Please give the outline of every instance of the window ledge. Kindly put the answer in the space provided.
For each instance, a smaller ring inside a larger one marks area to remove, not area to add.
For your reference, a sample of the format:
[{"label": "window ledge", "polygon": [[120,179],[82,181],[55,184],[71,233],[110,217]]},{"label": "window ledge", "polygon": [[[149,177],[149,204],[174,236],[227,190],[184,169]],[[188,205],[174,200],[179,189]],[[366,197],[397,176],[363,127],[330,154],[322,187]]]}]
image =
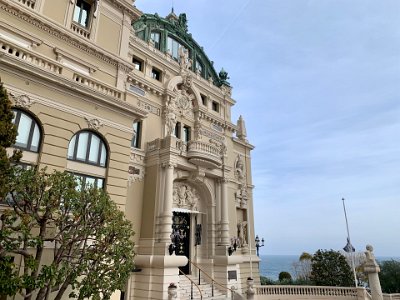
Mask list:
[{"label": "window ledge", "polygon": [[106,174],[106,168],[101,167],[75,161],[67,160],[67,162],[66,169],[71,172],[76,172],[82,174],[89,175],[95,177],[100,177],[105,178]]}]

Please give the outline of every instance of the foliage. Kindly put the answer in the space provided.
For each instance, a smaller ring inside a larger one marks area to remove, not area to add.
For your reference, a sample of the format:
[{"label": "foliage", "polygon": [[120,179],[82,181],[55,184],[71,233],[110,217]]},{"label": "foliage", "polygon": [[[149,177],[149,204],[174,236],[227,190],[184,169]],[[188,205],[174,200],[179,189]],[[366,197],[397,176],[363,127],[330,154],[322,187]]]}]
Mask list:
[{"label": "foliage", "polygon": [[21,151],[14,151],[14,154],[9,158],[7,154],[6,148],[11,147],[15,142],[17,134],[17,128],[12,122],[14,116],[11,110],[11,101],[9,100],[7,92],[3,86],[3,84],[0,80],[0,201],[2,201],[7,193],[6,186],[6,182],[7,182],[11,172],[10,163],[15,162],[19,160],[21,156]]},{"label": "foliage", "polygon": [[269,278],[264,276],[260,276],[260,279],[261,285],[275,285],[276,283],[275,281]]},{"label": "foliage", "polygon": [[338,286],[349,287],[354,285],[354,281],[351,269],[344,256],[340,252],[332,250],[318,250],[313,256],[312,261],[312,267],[311,278],[313,282],[317,285],[322,286]]},{"label": "foliage", "polygon": [[364,252],[342,252],[343,254],[346,258],[347,263],[351,266],[352,266],[352,261],[353,261],[359,286],[368,286],[368,278],[367,274],[364,273],[364,270],[363,266],[366,261],[366,257]]},{"label": "foliage", "polygon": [[380,263],[380,265],[381,271],[379,275],[381,284],[382,291],[385,293],[400,293],[400,261],[390,260],[388,261],[384,261]]},{"label": "foliage", "polygon": [[292,281],[292,277],[290,273],[286,271],[281,271],[283,272],[280,272],[278,277],[280,282],[283,283],[288,283]]},{"label": "foliage", "polygon": [[[77,191],[78,183],[71,174],[58,172],[48,173],[44,170],[23,170],[15,168],[16,175],[7,184],[10,191],[9,204],[13,207],[4,211],[0,220],[0,270],[7,270],[0,277],[0,290],[9,295],[20,294],[27,300],[36,295],[36,300],[48,299],[49,295],[56,300],[60,299],[68,288],[74,291],[68,296],[76,298],[108,299],[114,290],[123,288],[132,269],[134,256],[131,223],[125,219],[123,214],[103,190],[89,187]],[[15,262],[11,261],[11,256],[15,257]]]},{"label": "foliage", "polygon": [[311,263],[312,255],[306,252],[303,252],[300,256],[298,262],[293,263],[293,267],[295,275],[295,280],[299,282],[310,282],[311,272]]}]

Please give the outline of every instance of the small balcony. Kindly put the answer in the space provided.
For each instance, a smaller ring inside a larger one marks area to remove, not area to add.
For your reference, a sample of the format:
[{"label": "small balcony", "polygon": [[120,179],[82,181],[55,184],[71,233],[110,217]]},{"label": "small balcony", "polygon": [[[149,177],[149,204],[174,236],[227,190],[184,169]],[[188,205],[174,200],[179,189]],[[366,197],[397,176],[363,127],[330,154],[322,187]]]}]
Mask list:
[{"label": "small balcony", "polygon": [[221,152],[220,148],[209,143],[204,142],[200,141],[189,141],[187,148],[187,157],[190,163],[203,167],[210,169],[212,169],[220,167],[222,163]]}]

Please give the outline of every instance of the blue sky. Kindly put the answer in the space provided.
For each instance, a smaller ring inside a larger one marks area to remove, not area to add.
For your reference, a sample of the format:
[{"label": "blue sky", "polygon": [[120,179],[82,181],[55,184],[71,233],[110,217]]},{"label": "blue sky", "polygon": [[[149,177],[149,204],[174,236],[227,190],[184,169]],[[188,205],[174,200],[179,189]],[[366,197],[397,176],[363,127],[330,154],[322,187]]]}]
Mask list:
[{"label": "blue sky", "polygon": [[[266,239],[266,246],[259,251],[263,254],[301,254],[304,250],[313,253],[319,248],[340,250],[346,243],[346,229],[341,198],[345,197],[352,242],[358,251],[364,251],[366,244],[373,244],[377,256],[400,256],[400,0],[375,1],[365,0],[223,0],[174,0],[175,13],[187,13],[189,30],[214,63],[218,72],[223,67],[228,71],[233,88],[233,98],[238,101],[233,110],[234,122],[241,113],[245,119],[249,141],[257,147],[252,153],[256,234]],[[170,12],[172,0],[136,0],[136,6],[144,12],[165,16]]]}]

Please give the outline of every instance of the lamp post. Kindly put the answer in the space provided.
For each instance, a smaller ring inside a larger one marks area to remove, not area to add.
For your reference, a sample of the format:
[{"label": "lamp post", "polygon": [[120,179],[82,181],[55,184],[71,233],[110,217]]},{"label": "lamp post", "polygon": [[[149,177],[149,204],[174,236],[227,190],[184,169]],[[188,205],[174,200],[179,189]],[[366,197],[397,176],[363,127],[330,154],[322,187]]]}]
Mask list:
[{"label": "lamp post", "polygon": [[259,248],[264,246],[264,238],[261,239],[261,243],[260,245],[260,240],[257,234],[255,240],[255,245],[257,252],[257,256],[259,256]]}]

